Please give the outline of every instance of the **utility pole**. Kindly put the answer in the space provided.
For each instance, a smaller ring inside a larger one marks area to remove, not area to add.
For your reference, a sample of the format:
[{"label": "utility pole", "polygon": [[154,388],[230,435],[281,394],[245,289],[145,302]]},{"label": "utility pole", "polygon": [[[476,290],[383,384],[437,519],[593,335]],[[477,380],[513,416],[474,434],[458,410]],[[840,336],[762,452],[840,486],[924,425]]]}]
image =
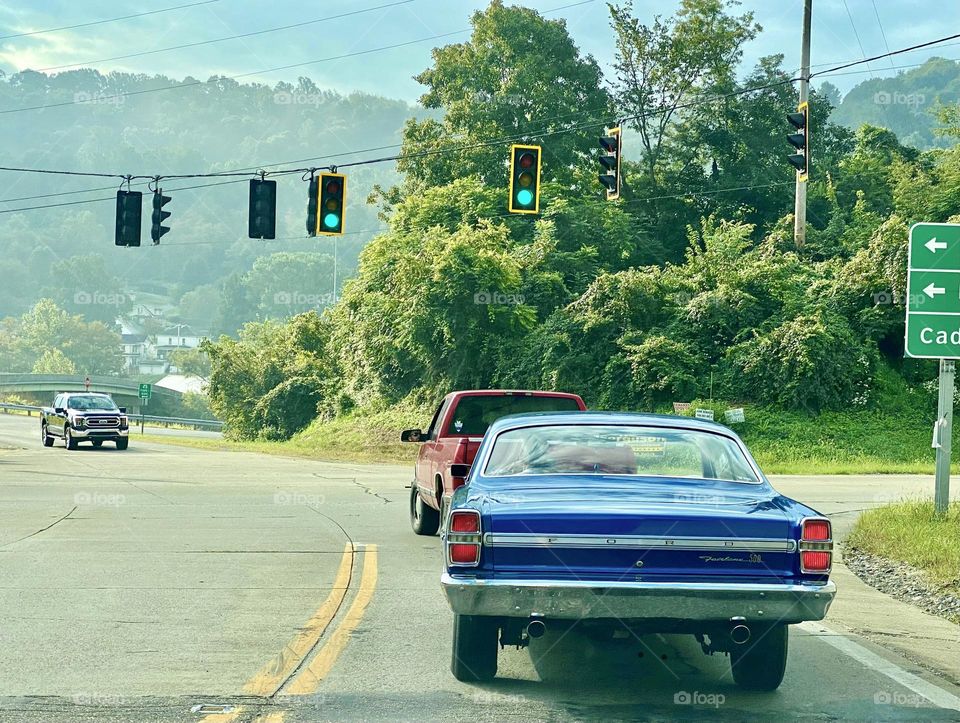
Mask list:
[{"label": "utility pole", "polygon": [[[804,0],[804,10],[802,30],[801,59],[799,90],[799,100],[801,104],[808,101],[809,93],[810,59],[810,41],[812,6],[812,0]],[[806,210],[806,181],[801,181],[798,174],[795,191],[795,214],[794,240],[797,247],[802,247],[805,242]],[[806,153],[809,160],[810,149],[806,148]]]}]

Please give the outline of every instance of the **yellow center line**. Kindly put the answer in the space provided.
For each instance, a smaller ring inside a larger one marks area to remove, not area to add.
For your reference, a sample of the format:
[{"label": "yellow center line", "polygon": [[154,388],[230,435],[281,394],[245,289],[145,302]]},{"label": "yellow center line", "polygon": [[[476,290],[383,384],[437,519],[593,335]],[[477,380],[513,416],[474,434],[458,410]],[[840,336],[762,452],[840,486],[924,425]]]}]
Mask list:
[{"label": "yellow center line", "polygon": [[310,618],[302,629],[287,644],[284,649],[245,684],[244,692],[252,695],[265,696],[273,695],[291,673],[300,665],[334,618],[346,595],[350,580],[355,551],[351,543],[347,543],[331,591],[326,599]]},{"label": "yellow center line", "polygon": [[373,595],[377,580],[377,547],[373,543],[366,546],[363,562],[362,576],[357,594],[346,615],[327,641],[308,664],[292,680],[283,692],[292,695],[306,695],[314,693],[322,680],[326,677],[340,655],[346,647],[353,632],[359,624]]}]

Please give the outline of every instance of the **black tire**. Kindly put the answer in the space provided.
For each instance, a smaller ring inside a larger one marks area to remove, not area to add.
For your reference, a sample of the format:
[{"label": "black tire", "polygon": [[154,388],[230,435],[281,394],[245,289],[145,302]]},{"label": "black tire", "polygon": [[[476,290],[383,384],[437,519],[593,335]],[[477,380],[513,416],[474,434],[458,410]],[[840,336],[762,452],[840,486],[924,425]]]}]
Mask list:
[{"label": "black tire", "polygon": [[482,682],[491,680],[496,676],[499,641],[499,628],[498,619],[489,617],[458,615],[454,615],[454,626],[451,670],[456,679],[465,682]]},{"label": "black tire", "polygon": [[93,440],[91,445],[95,448],[99,448],[102,447],[103,441],[104,440]]},{"label": "black tire", "polygon": [[419,494],[416,484],[414,484],[411,490],[410,505],[410,515],[411,525],[414,532],[419,535],[432,536],[436,534],[439,528],[440,520],[439,512],[425,503]]},{"label": "black tire", "polygon": [[64,438],[65,448],[69,450],[76,450],[78,446],[78,442],[72,436],[70,432],[69,426],[64,427]]},{"label": "black tire", "polygon": [[48,447],[52,447],[54,443],[54,438],[49,435],[48,428],[46,424],[41,424],[41,435],[43,446]]},{"label": "black tire", "polygon": [[118,450],[127,450],[129,442],[128,438],[120,438],[116,440],[116,446]]},{"label": "black tire", "polygon": [[768,626],[751,627],[752,632],[751,639],[746,643],[733,649],[730,654],[732,674],[735,681],[741,688],[758,691],[771,691],[779,687],[784,677],[788,651],[788,626],[784,624],[776,624]]}]

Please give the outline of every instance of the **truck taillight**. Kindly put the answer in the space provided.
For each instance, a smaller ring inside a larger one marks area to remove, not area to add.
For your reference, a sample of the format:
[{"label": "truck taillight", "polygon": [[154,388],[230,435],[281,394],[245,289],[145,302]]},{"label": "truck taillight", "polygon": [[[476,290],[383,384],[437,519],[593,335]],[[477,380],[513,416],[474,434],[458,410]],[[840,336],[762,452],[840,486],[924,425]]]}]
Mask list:
[{"label": "truck taillight", "polygon": [[832,564],[832,554],[833,546],[831,524],[827,518],[805,518],[801,523],[801,537],[799,543],[801,573],[808,573],[826,574],[830,572]]},{"label": "truck taillight", "polygon": [[456,510],[451,511],[446,538],[449,565],[466,566],[475,566],[479,564],[482,537],[480,515],[476,510]]}]

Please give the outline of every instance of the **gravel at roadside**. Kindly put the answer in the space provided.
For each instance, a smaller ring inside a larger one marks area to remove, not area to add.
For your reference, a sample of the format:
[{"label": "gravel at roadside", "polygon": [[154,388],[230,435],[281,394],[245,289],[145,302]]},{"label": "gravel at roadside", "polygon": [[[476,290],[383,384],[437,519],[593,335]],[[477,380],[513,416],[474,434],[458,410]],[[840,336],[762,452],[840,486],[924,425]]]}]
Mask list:
[{"label": "gravel at roadside", "polygon": [[864,552],[848,545],[843,549],[843,563],[868,585],[899,600],[912,604],[931,614],[942,617],[956,624],[960,624],[960,595],[955,588],[932,582],[922,571],[906,563],[894,561]]}]

